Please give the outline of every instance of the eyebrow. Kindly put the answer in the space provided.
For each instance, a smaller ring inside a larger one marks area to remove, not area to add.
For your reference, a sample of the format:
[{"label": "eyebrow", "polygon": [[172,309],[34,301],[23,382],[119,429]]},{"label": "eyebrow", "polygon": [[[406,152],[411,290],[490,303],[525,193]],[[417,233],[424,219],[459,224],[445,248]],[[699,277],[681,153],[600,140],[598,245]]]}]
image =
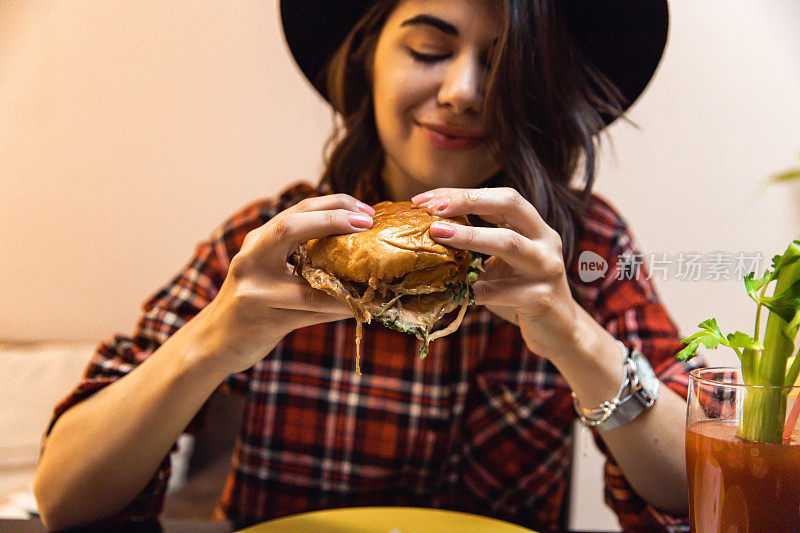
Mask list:
[{"label": "eyebrow", "polygon": [[400,26],[425,25],[430,25],[448,35],[458,36],[459,33],[456,27],[449,23],[443,20],[433,16],[424,14],[419,14],[401,23]]},{"label": "eyebrow", "polygon": [[[458,29],[452,24],[434,16],[426,14],[420,14],[408,19],[400,24],[400,27],[419,25],[429,25],[441,31],[446,34],[457,37],[459,33]],[[491,43],[491,46],[495,46],[498,43],[499,39],[495,38]]]}]

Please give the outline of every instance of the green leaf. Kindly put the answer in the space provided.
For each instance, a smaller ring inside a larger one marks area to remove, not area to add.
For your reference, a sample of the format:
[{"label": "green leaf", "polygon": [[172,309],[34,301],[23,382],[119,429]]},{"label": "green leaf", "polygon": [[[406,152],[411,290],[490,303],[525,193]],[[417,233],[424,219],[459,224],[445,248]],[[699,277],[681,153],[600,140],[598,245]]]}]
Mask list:
[{"label": "green leaf", "polygon": [[[792,253],[788,250],[786,254],[780,255],[775,255],[772,259],[772,267],[774,271],[773,275],[773,279],[778,278],[781,270],[787,267],[800,259],[800,254]],[[800,247],[800,241],[795,240],[794,243]]]},{"label": "green leaf", "polygon": [[[766,271],[759,277],[754,273],[749,273],[744,280],[748,295],[759,304],[756,320],[755,336],[759,336],[762,305],[771,310],[762,343],[740,330],[723,338],[715,319],[709,319],[700,324],[701,331],[682,341],[688,345],[680,351],[677,357],[682,360],[690,359],[701,345],[713,350],[723,344],[733,349],[740,358],[742,374],[747,385],[778,385],[794,383],[800,371],[800,352],[795,353],[795,359],[787,370],[787,361],[795,349],[793,342],[800,328],[800,241],[794,240],[783,255],[775,255],[772,259],[772,269]],[[748,394],[744,402],[738,436],[756,442],[780,443],[785,417],[786,395],[764,394]],[[772,296],[763,296],[769,283],[774,281],[776,285]]]},{"label": "green leaf", "polygon": [[723,335],[718,326],[715,317],[702,322],[699,326],[702,329],[691,336],[682,340],[683,343],[689,344],[675,356],[681,360],[687,360],[696,355],[696,351],[701,344],[708,349],[716,349],[721,344],[728,346],[730,345]]},{"label": "green leaf", "polygon": [[725,339],[712,333],[713,334],[707,334],[700,338],[704,346],[709,349],[716,349],[721,344],[728,346]]},{"label": "green leaf", "polygon": [[421,338],[426,334],[425,330],[417,326],[410,326],[398,321],[393,320],[384,316],[374,317],[382,324],[387,327],[394,330]]},{"label": "green leaf", "polygon": [[[700,339],[696,339],[693,341],[689,342],[688,346],[679,351],[676,355],[677,359],[685,361],[690,359],[696,355],[696,351],[702,341]],[[688,341],[685,338],[683,342]]]},{"label": "green leaf", "polygon": [[766,270],[761,278],[755,278],[755,273],[753,272],[747,274],[744,279],[746,289],[749,296],[758,303],[760,299],[759,291],[767,284],[772,281],[774,272],[769,270]]},{"label": "green leaf", "polygon": [[474,257],[470,263],[469,268],[471,270],[476,270],[482,272],[484,271],[483,263],[485,258],[481,255],[474,253]]},{"label": "green leaf", "polygon": [[797,280],[783,292],[777,295],[762,298],[761,303],[767,307],[770,311],[775,313],[788,323],[792,323],[800,309],[800,280]]},{"label": "green leaf", "polygon": [[774,174],[770,178],[771,183],[781,183],[788,182],[796,180],[800,180],[800,168],[795,169],[791,169]]},{"label": "green leaf", "polygon": [[747,348],[762,349],[763,347],[750,336],[740,331],[738,331],[725,337],[718,326],[715,318],[711,318],[701,322],[698,327],[702,329],[689,337],[683,339],[681,342],[688,345],[675,355],[680,360],[685,361],[695,356],[698,349],[701,345],[708,349],[716,349],[721,345],[731,348],[739,354],[738,348]]},{"label": "green leaf", "polygon": [[485,272],[483,265],[484,261],[484,257],[476,254],[472,260],[469,265],[467,272],[466,281],[468,285],[472,285],[478,279],[480,272]]},{"label": "green leaf", "polygon": [[709,332],[714,334],[720,338],[723,338],[722,332],[718,326],[715,318],[710,318],[700,323],[698,327]]},{"label": "green leaf", "polygon": [[715,338],[715,336],[707,331],[703,330],[695,333],[689,337],[682,339],[682,343],[695,343],[700,344],[706,337],[710,337]]},{"label": "green leaf", "polygon": [[730,347],[742,348],[755,347],[756,342],[751,336],[740,331],[736,331],[736,332],[727,336],[727,339]]}]

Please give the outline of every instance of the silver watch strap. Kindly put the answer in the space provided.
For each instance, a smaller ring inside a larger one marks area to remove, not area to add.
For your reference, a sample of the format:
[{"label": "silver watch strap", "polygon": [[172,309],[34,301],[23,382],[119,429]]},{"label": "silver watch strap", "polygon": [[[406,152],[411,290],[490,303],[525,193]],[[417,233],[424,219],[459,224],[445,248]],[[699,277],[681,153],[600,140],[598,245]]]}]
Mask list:
[{"label": "silver watch strap", "polygon": [[605,431],[619,427],[628,423],[653,405],[658,395],[659,387],[658,379],[646,358],[637,349],[630,353],[623,343],[617,341],[624,355],[625,376],[619,391],[615,397],[603,403],[596,409],[585,409],[581,407],[574,392],[572,396],[576,412],[585,425]]}]

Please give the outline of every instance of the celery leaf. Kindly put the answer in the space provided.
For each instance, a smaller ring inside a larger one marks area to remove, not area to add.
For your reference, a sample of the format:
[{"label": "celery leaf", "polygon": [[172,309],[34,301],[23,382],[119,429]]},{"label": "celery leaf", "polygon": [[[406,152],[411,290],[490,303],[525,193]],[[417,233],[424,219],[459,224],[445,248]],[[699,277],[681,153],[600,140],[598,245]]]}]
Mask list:
[{"label": "celery leaf", "polygon": [[788,323],[792,323],[796,316],[800,310],[800,280],[798,280],[781,293],[773,296],[761,298],[761,303],[771,311],[775,313]]},{"label": "celery leaf", "polygon": [[760,295],[757,293],[767,284],[773,280],[774,271],[767,270],[762,276],[761,278],[755,278],[755,273],[753,272],[747,274],[744,279],[746,289],[749,296],[758,303],[760,300]]},{"label": "celery leaf", "polygon": [[696,355],[696,351],[701,344],[708,349],[716,349],[721,344],[726,346],[730,346],[729,342],[723,335],[718,326],[715,317],[702,322],[699,326],[702,330],[681,341],[688,345],[679,352],[676,357],[681,360],[687,360]]},{"label": "celery leaf", "polygon": [[755,346],[756,342],[751,336],[740,331],[736,331],[736,332],[727,336],[727,339],[730,347],[742,348],[742,349]]}]

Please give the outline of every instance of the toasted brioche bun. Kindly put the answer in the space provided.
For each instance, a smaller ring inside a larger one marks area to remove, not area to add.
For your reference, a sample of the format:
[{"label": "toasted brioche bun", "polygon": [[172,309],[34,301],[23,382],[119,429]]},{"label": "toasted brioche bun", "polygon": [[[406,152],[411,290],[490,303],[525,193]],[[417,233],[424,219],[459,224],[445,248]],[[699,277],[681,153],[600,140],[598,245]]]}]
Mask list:
[{"label": "toasted brioche bun", "polygon": [[[446,286],[464,278],[471,256],[470,252],[445,246],[433,240],[428,231],[432,223],[444,218],[430,215],[426,209],[416,206],[410,202],[382,202],[374,206],[373,227],[365,231],[313,240],[307,242],[306,249],[311,266],[321,269],[342,280],[373,284],[377,282],[394,283],[403,278],[404,284],[410,288],[417,285],[425,285],[424,293],[444,290]],[[448,218],[448,222],[469,225],[466,217]]]}]

